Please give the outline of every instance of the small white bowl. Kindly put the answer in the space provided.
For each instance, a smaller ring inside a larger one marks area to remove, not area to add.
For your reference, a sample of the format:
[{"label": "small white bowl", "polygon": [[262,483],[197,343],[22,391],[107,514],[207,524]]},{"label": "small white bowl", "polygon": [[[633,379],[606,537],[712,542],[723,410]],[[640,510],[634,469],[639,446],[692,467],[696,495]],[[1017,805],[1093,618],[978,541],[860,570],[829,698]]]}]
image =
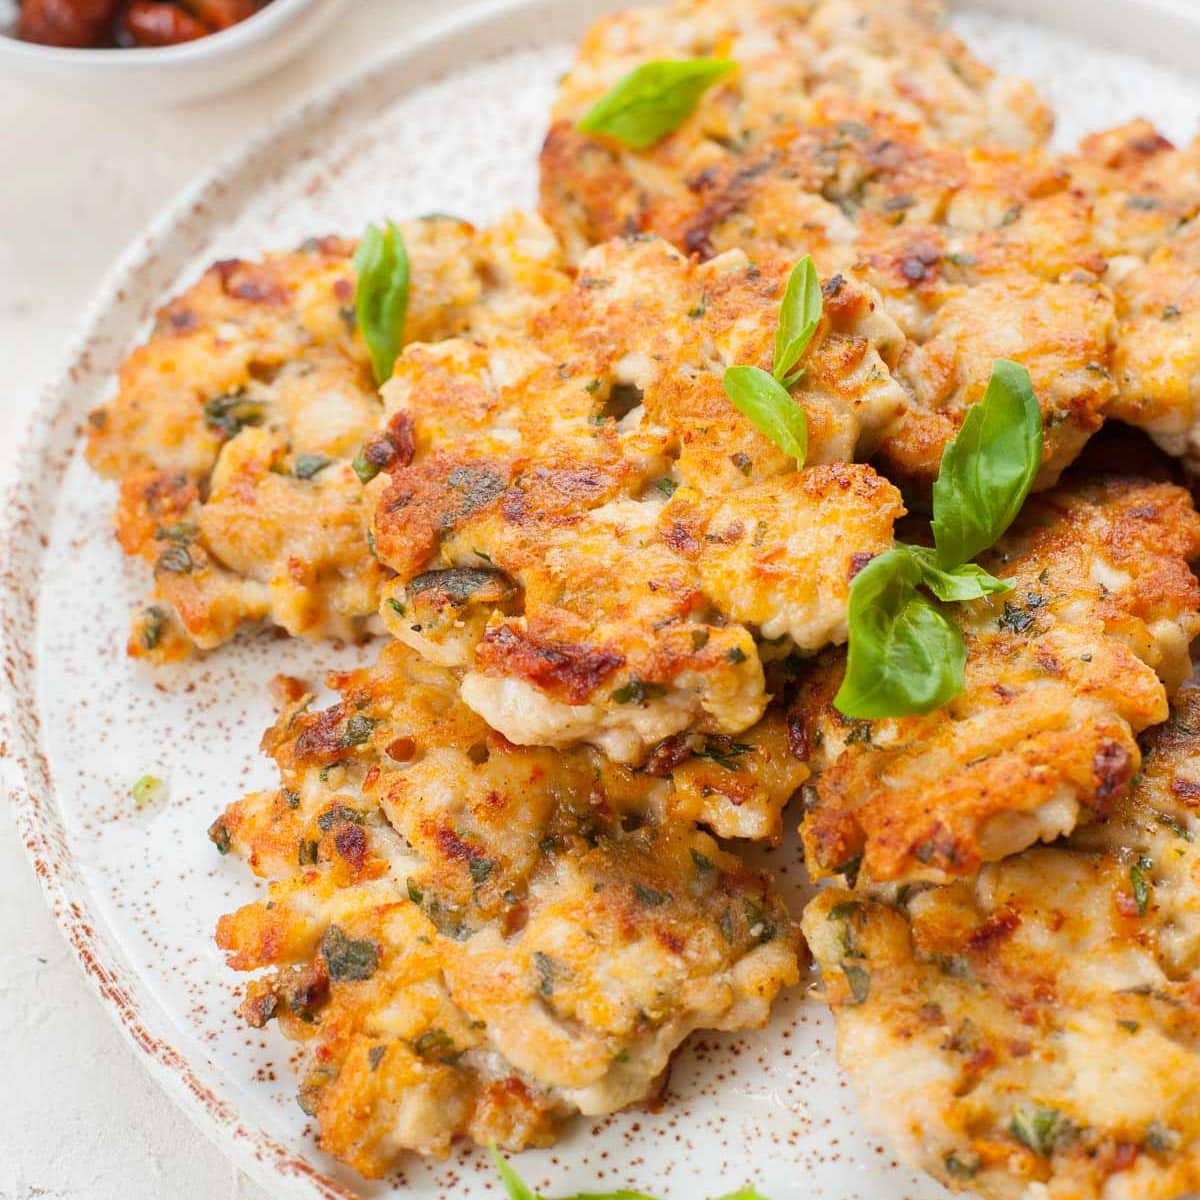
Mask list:
[{"label": "small white bowl", "polygon": [[345,0],[273,0],[257,13],[230,28],[196,40],[164,48],[104,49],[55,48],[21,41],[0,33],[0,74],[83,98],[173,104],[232,89],[278,67],[312,43],[331,22]]}]

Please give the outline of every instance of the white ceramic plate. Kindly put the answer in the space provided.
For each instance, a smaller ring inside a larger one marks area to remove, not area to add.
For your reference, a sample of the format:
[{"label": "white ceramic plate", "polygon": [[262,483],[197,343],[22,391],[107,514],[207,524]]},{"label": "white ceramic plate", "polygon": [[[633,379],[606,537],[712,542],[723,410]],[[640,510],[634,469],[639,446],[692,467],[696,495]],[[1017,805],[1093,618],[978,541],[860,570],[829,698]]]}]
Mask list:
[{"label": "white ceramic plate", "polygon": [[[216,918],[254,894],[245,868],[215,856],[203,830],[227,800],[272,778],[256,751],[257,731],[270,720],[264,682],[279,669],[316,678],[322,669],[373,653],[293,646],[268,636],[249,637],[204,661],[152,675],[123,656],[128,607],[146,583],[139,565],[124,564],[109,532],[114,488],[91,477],[76,452],[82,415],[109,392],[113,367],[140,336],[155,305],[212,258],[295,244],[311,233],[359,230],[367,219],[451,210],[482,222],[535,198],[535,158],[556,78],[569,59],[568,41],[610,3],[497,0],[410,40],[403,49],[296,112],[187,194],[126,256],[98,301],[64,376],[47,394],[28,436],[0,542],[0,621],[8,686],[0,696],[0,750],[5,751],[17,819],[51,906],[101,996],[165,1089],[231,1157],[280,1198],[498,1195],[491,1169],[477,1152],[463,1150],[445,1165],[412,1164],[386,1184],[363,1186],[318,1154],[296,1101],[288,1045],[270,1035],[244,1031],[233,1015],[236,982],[210,941]],[[667,1109],[577,1124],[555,1151],[522,1155],[521,1168],[536,1188],[549,1194],[636,1185],[676,1199],[715,1195],[752,1179],[771,1200],[933,1197],[938,1187],[911,1177],[863,1133],[846,1085],[833,1066],[830,1030],[822,1008],[797,989],[766,1032],[750,1037],[701,1037],[678,1056]],[[1183,76],[1200,56],[1200,15],[1184,0],[998,1],[1007,16],[968,11],[956,18],[984,58],[1033,77],[1060,111],[1062,141],[1142,112],[1179,139],[1197,132],[1200,86]],[[151,812],[137,812],[127,794],[131,782],[149,770],[169,780],[169,798]],[[772,854],[773,868],[800,884],[792,850]],[[1059,23],[1055,30],[1020,23],[1022,13]]]}]

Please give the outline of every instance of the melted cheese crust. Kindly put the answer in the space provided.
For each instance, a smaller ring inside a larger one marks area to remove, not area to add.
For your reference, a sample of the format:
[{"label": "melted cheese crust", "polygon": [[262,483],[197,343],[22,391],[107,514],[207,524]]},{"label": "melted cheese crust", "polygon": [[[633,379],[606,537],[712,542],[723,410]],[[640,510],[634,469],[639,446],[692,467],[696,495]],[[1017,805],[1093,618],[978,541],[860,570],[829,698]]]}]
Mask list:
[{"label": "melted cheese crust", "polygon": [[1200,961],[1200,819],[1200,692],[1186,690],[1169,723],[1144,737],[1142,774],[1131,794],[1070,839],[989,865],[973,880],[897,894],[892,901],[840,889],[823,892],[804,913],[804,930],[823,973],[826,997],[838,1017],[839,1060],[852,1078],[870,1124],[886,1133],[907,1163],[925,1169],[949,1186],[1004,1200],[1033,1194],[1051,1200],[1166,1200],[1200,1188],[1200,1006],[1194,977]]},{"label": "melted cheese crust", "polygon": [[[154,333],[121,367],[118,395],[90,416],[88,459],[97,471],[121,482],[116,532],[124,550],[154,567],[154,594],[135,618],[129,652],[162,661],[220,645],[247,622],[267,620],[300,637],[358,637],[374,611],[387,573],[369,552],[367,534],[370,506],[351,464],[364,440],[379,431],[383,415],[354,311],[353,243],[338,237],[312,240],[295,253],[219,263],[160,312]],[[567,284],[555,240],[538,219],[517,215],[484,232],[451,218],[432,218],[403,226],[413,276],[405,337],[414,342],[516,327]]]}]

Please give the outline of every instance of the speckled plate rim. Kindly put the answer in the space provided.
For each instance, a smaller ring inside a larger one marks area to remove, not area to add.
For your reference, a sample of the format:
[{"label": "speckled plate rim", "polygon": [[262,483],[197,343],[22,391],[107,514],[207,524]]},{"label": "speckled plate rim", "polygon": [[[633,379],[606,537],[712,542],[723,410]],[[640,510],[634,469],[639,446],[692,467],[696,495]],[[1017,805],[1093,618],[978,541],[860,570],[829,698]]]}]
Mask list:
[{"label": "speckled plate rim", "polygon": [[[39,726],[35,646],[43,553],[61,482],[78,444],[80,425],[88,408],[97,403],[123,354],[166,290],[206,241],[209,229],[231,219],[245,201],[284,170],[307,158],[322,129],[351,110],[378,111],[459,66],[513,50],[577,36],[597,14],[623,6],[621,0],[487,0],[419,28],[404,44],[314,95],[266,127],[180,195],[122,255],[100,289],[58,376],[42,393],[19,446],[14,477],[0,506],[0,646],[4,656],[0,683],[0,767],[18,831],[53,914],[103,1004],[161,1087],[232,1162],[274,1195],[291,1200],[353,1200],[354,1194],[254,1125],[247,1124],[221,1092],[221,1070],[210,1060],[190,1060],[171,1043],[172,1020],[127,960],[98,913],[71,852]],[[1047,13],[1039,0],[965,0],[957,5],[1032,20],[1090,42],[1186,70],[1200,30],[1200,11],[1185,0],[1108,0],[1098,9],[1092,0],[1062,0]]]}]

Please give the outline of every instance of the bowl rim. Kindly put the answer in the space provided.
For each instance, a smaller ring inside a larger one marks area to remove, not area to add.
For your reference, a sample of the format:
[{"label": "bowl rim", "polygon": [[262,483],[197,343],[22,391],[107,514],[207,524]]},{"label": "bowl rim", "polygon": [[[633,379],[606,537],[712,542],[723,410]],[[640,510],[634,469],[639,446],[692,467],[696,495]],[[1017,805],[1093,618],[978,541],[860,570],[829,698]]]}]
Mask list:
[{"label": "bowl rim", "polygon": [[0,34],[0,55],[23,58],[32,62],[108,70],[122,68],[142,70],[159,66],[199,61],[242,49],[270,37],[303,12],[324,2],[322,0],[269,0],[263,7],[245,19],[227,28],[184,43],[161,47],[60,47],[25,41],[6,33]]}]

